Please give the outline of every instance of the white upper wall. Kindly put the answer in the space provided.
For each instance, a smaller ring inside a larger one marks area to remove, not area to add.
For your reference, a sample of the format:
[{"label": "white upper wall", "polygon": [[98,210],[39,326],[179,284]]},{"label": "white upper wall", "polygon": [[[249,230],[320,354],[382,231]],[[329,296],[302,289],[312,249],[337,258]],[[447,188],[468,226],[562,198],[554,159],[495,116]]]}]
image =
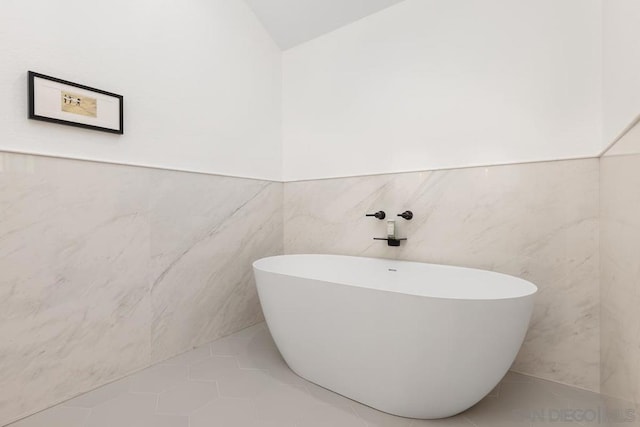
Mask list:
[{"label": "white upper wall", "polygon": [[601,0],[407,0],[333,32],[284,52],[283,64],[284,82],[284,178],[290,180],[584,157],[596,155],[601,146],[602,73]]},{"label": "white upper wall", "polygon": [[283,50],[307,41],[345,25],[404,0],[246,0],[274,39]]},{"label": "white upper wall", "polygon": [[[0,149],[21,152],[277,180],[281,178],[281,52],[243,0],[181,0],[149,1],[113,0],[102,2],[78,0],[4,0],[0,6],[0,95]],[[27,70],[34,71],[125,95],[125,136],[119,136],[65,126],[27,120]]]},{"label": "white upper wall", "polygon": [[603,142],[605,146],[613,141],[640,113],[640,0],[603,0],[604,30],[604,138]]}]

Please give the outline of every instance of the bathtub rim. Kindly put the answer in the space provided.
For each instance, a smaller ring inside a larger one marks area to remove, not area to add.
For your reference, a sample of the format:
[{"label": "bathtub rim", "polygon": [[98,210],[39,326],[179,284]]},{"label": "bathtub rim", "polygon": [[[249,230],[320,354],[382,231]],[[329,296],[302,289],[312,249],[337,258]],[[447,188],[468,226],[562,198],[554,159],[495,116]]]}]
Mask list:
[{"label": "bathtub rim", "polygon": [[[494,271],[470,267],[466,267],[455,265],[429,263],[425,262],[400,260],[389,258],[364,257],[359,256],[331,254],[305,253],[303,254],[291,254],[277,255],[260,258],[252,263],[253,269],[261,272],[324,283],[328,285],[334,285],[345,286],[372,291],[399,294],[412,297],[456,301],[475,301],[479,302],[494,301],[504,301],[515,300],[525,298],[533,298],[539,291],[538,286],[527,280],[511,275]],[[399,263],[420,264],[487,273],[517,281],[530,288],[527,293],[500,297],[487,298],[426,295],[395,289],[380,289],[352,283],[332,281],[324,279],[298,275],[288,274],[263,267],[268,261],[277,258],[300,257],[305,256],[334,257],[389,261]]]}]

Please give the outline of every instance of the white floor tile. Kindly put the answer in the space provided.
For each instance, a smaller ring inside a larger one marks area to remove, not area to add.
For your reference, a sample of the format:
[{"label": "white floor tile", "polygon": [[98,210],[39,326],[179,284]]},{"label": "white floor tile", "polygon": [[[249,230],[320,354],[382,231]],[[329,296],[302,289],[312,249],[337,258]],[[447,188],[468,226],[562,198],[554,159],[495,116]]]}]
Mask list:
[{"label": "white floor tile", "polygon": [[285,362],[276,347],[267,346],[269,347],[255,346],[247,346],[239,352],[236,356],[239,368],[260,369],[266,369],[275,368],[283,366],[287,366]]},{"label": "white floor tile", "polygon": [[268,393],[259,396],[254,399],[257,418],[262,422],[285,426],[286,425],[299,425],[308,409],[317,404],[314,400],[303,387],[298,387],[287,384],[278,384],[271,388]]},{"label": "white floor tile", "polygon": [[52,427],[56,426],[73,427],[85,427],[85,423],[91,411],[85,408],[76,408],[57,406],[34,415],[12,424],[11,427]]},{"label": "white floor tile", "polygon": [[[487,397],[470,409],[464,412],[464,417],[472,422],[478,427],[530,427],[530,421],[525,414],[518,412],[514,412],[518,409],[506,404],[498,398],[492,397]],[[466,420],[458,417],[452,418],[461,425],[465,425]],[[432,425],[439,426],[433,422],[430,424],[422,421],[420,424],[414,423],[415,425],[426,426]]]},{"label": "white floor tile", "polygon": [[476,425],[469,420],[463,416],[459,415],[451,418],[436,420],[413,420],[410,425],[410,427],[476,427]]},{"label": "white floor tile", "polygon": [[322,403],[337,407],[351,408],[353,401],[345,397],[324,388],[312,383],[308,382],[306,385],[306,387],[312,397],[316,399],[317,403]]},{"label": "white floor tile", "polygon": [[250,335],[250,339],[248,345],[249,348],[266,347],[271,347],[276,348],[273,338],[269,330],[263,322],[262,328],[258,328]]},{"label": "white floor tile", "polygon": [[97,406],[92,410],[86,425],[93,427],[117,427],[132,426],[143,422],[150,417],[154,415],[158,397],[156,394],[136,393],[125,393],[103,404]]},{"label": "white floor tile", "polygon": [[565,423],[531,418],[537,413],[558,409],[606,410],[636,409],[625,402],[606,403],[598,394],[516,373],[510,372],[486,398],[463,414],[443,420],[412,420],[383,413],[304,380],[290,370],[278,352],[266,326],[262,323],[210,344],[188,352],[117,382],[105,386],[16,423],[10,427],[313,427],[480,427],[594,426],[636,427],[638,423]]},{"label": "white floor tile", "polygon": [[119,424],[118,427],[128,427],[129,425],[132,427],[189,427],[189,418],[185,416],[161,415],[151,414],[153,415],[144,415],[135,420],[130,424]]},{"label": "white floor tile", "polygon": [[219,393],[221,397],[234,398],[254,398],[263,395],[268,394],[275,385],[273,381],[265,372],[258,370],[241,369],[229,373],[222,376],[217,380]]},{"label": "white floor tile", "polygon": [[206,345],[192,350],[165,361],[161,364],[171,364],[184,365],[188,366],[197,363],[206,359],[212,356],[210,345]]},{"label": "white floor tile", "polygon": [[354,411],[350,408],[345,408],[322,404],[316,404],[306,410],[302,417],[301,425],[305,427],[367,427],[366,423],[362,418],[358,417]]},{"label": "white floor tile", "polygon": [[179,383],[181,381],[188,378],[188,367],[179,365],[157,365],[144,370],[132,376],[131,379],[129,390],[133,392],[146,393],[159,393],[167,390]]},{"label": "white floor tile", "polygon": [[288,384],[305,387],[308,382],[296,374],[285,364],[279,365],[275,365],[270,367],[265,371],[268,376],[272,378],[275,382],[284,384]]},{"label": "white floor tile", "polygon": [[233,357],[238,355],[246,346],[250,338],[240,338],[233,336],[229,337],[225,337],[210,344],[211,354],[214,356],[226,356]]},{"label": "white floor tile", "polygon": [[71,407],[92,408],[115,398],[129,391],[131,377],[130,377],[111,383],[89,392],[63,403],[62,406]]},{"label": "white floor tile", "polygon": [[265,322],[262,322],[250,327],[249,327],[237,332],[231,336],[238,338],[252,338],[258,334],[268,329]]},{"label": "white floor tile", "polygon": [[368,427],[411,427],[412,419],[394,416],[374,409],[356,402],[352,402],[351,406],[359,417],[363,419],[367,423]]},{"label": "white floor tile", "polygon": [[127,393],[94,408],[91,412],[85,427],[189,427],[189,418],[186,416],[179,416],[164,414],[157,414],[156,409],[158,399],[158,395],[145,393]]},{"label": "white floor tile", "polygon": [[204,382],[184,380],[176,386],[160,394],[157,405],[157,413],[167,413],[181,415],[189,415],[196,410],[210,402],[218,398],[217,384],[214,382]]},{"label": "white floor tile", "polygon": [[190,427],[256,427],[260,426],[255,414],[253,403],[252,399],[235,399],[221,398],[215,400],[204,407],[196,411],[190,418]]},{"label": "white floor tile", "polygon": [[237,360],[232,357],[215,356],[197,363],[189,367],[189,379],[208,381],[214,381],[218,379],[222,376],[231,372],[238,370]]}]

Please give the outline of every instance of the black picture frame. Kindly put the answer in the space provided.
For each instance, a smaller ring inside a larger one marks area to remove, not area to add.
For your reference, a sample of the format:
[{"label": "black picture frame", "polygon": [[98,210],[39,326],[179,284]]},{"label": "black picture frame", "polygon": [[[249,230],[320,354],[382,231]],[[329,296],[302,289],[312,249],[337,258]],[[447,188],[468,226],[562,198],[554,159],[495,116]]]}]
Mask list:
[{"label": "black picture frame", "polygon": [[[32,71],[28,71],[28,104],[29,108],[28,115],[29,119],[43,121],[99,131],[122,135],[124,132],[124,96],[106,91],[49,76]],[[119,125],[117,129],[104,127],[57,118],[36,114],[35,83],[36,78],[46,80],[63,85],[95,93],[95,94],[114,98],[119,101]]]}]

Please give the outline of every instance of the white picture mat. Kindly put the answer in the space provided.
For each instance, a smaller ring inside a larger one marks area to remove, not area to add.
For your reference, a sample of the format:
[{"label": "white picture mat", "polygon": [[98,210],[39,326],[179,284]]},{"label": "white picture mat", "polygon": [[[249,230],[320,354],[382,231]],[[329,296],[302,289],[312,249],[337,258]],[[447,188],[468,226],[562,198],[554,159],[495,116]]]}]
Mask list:
[{"label": "white picture mat", "polygon": [[[117,98],[45,79],[36,76],[34,79],[34,111],[35,115],[56,119],[116,130],[120,130],[120,100]],[[61,104],[61,92],[63,90],[76,94],[97,99],[97,117],[94,118],[62,111]]]}]

